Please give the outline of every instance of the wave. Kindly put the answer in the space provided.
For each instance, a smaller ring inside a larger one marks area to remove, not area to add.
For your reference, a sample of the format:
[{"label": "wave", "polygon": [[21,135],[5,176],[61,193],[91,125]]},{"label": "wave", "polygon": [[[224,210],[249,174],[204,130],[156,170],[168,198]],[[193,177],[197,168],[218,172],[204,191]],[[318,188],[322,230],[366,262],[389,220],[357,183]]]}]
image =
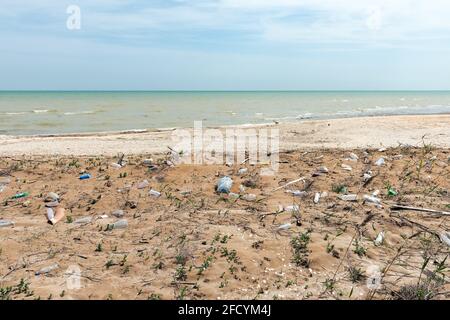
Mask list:
[{"label": "wave", "polygon": [[71,112],[66,112],[62,114],[65,115],[72,116],[75,115],[86,115],[93,114],[97,113],[97,111],[91,110],[87,111]]}]

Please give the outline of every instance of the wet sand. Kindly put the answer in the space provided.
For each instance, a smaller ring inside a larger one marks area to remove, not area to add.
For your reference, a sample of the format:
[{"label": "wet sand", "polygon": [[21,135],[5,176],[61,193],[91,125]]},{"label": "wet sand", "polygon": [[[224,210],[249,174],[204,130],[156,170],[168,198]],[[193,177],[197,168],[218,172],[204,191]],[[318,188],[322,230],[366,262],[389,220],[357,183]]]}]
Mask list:
[{"label": "wet sand", "polygon": [[[321,120],[307,120],[290,123],[282,123],[269,125],[251,126],[251,128],[258,128],[279,129],[280,135],[280,151],[301,149],[338,148],[394,147],[403,144],[417,146],[423,144],[422,137],[429,143],[441,147],[450,147],[450,115],[421,115],[419,116],[398,116]],[[174,146],[175,142],[172,138],[175,129],[162,130],[145,130],[140,132],[114,133],[80,134],[41,137],[31,136],[26,137],[0,136],[0,154],[5,156],[28,155],[115,155],[120,151],[128,154],[161,153],[168,151],[167,146]],[[226,126],[221,128],[225,132]]]}]

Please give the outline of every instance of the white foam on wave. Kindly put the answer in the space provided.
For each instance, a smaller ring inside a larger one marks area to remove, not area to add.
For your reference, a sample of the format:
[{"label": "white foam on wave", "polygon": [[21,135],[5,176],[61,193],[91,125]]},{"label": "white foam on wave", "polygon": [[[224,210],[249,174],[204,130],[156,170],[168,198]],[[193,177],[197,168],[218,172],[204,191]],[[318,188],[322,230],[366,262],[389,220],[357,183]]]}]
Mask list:
[{"label": "white foam on wave", "polygon": [[34,112],[32,113],[46,113],[50,111],[47,109],[37,109],[32,111]]},{"label": "white foam on wave", "polygon": [[95,114],[96,112],[91,110],[89,111],[73,112],[65,112],[64,115],[70,115],[68,116],[75,115],[82,115]]}]

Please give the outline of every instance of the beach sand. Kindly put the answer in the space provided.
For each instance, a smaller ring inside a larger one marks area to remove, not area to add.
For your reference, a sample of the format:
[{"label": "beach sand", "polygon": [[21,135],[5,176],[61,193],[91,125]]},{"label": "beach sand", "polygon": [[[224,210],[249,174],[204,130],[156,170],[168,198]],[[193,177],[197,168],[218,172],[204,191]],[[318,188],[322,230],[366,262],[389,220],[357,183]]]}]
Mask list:
[{"label": "beach sand", "polygon": [[[158,132],[61,137],[3,137],[1,141],[0,181],[5,187],[1,194],[0,219],[15,221],[13,226],[0,228],[0,298],[23,299],[344,299],[418,299],[424,291],[429,299],[449,299],[448,263],[445,259],[450,247],[439,238],[449,227],[448,217],[442,214],[391,209],[395,203],[450,212],[450,181],[449,116],[413,116],[310,121],[279,125],[282,137],[279,172],[272,176],[261,176],[262,164],[202,165],[173,164],[173,154],[167,154],[171,132]],[[54,226],[47,223],[44,199],[49,192],[56,192],[61,198],[59,206],[66,209],[66,217]],[[232,190],[239,198],[215,193],[214,188],[218,179],[226,174],[234,180]],[[124,229],[112,229],[107,226],[121,219],[111,214],[120,209],[129,225]],[[126,166],[114,168],[119,151],[125,153]],[[364,200],[364,196],[375,193],[382,203],[378,206]],[[57,264],[57,268],[46,274],[36,275],[39,270]],[[346,194],[357,194],[357,201],[346,201],[340,198]],[[148,195],[151,188],[162,193],[159,198]],[[373,241],[384,231],[384,239],[378,246]],[[303,190],[302,197],[293,196],[289,190]],[[139,190],[138,184],[147,179],[150,185]],[[17,199],[11,197],[21,192],[29,192],[27,196]],[[79,177],[85,171],[93,176],[81,181]],[[370,171],[373,178],[365,183],[363,175]],[[315,174],[322,166],[327,166],[328,173]],[[374,165],[382,157],[386,160],[383,166]],[[288,186],[284,185],[301,177],[305,179]],[[92,221],[80,224],[78,220],[87,217]],[[358,160],[349,160],[350,153],[357,154]],[[318,203],[313,202],[317,193],[322,194]],[[249,194],[257,198],[245,200]],[[428,261],[422,273],[423,261]]]},{"label": "beach sand", "polygon": [[[337,148],[394,147],[400,144],[421,145],[423,136],[429,142],[440,147],[450,147],[450,115],[421,115],[419,116],[402,116],[351,118],[327,120],[307,120],[290,123],[284,123],[269,125],[251,126],[251,128],[275,128],[280,130],[280,150],[284,151],[305,148]],[[167,147],[176,144],[172,138],[174,131],[173,129],[150,130],[142,132],[82,134],[40,137],[22,137],[0,136],[0,155],[114,155],[120,152],[127,154],[162,153],[168,151]]]}]

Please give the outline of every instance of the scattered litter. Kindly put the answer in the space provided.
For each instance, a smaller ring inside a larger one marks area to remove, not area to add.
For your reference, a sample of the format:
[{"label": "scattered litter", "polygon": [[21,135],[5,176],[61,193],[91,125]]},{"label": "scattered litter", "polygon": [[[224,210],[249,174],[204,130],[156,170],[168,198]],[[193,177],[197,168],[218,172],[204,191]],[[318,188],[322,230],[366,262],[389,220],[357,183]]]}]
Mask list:
[{"label": "scattered litter", "polygon": [[351,171],[352,171],[352,167],[348,165],[344,164],[341,165],[341,166],[344,170]]},{"label": "scattered litter", "polygon": [[58,200],[60,199],[59,195],[53,192],[49,192],[45,199],[43,200],[46,202],[60,201]]},{"label": "scattered litter", "polygon": [[53,225],[54,225],[63,219],[65,215],[65,209],[60,207],[58,208],[57,208],[53,217],[49,222]]},{"label": "scattered litter", "polygon": [[373,197],[377,197],[380,193],[380,190],[376,189],[378,190],[375,190],[372,194]]},{"label": "scattered litter", "polygon": [[240,192],[243,193],[244,193],[246,189],[244,185],[241,184],[239,187]]},{"label": "scattered litter", "polygon": [[111,215],[117,218],[122,218],[124,215],[124,211],[122,210],[116,210],[112,212]]},{"label": "scattered litter", "polygon": [[285,223],[287,224],[283,224],[279,226],[278,226],[277,230],[279,231],[284,230],[289,230],[287,229],[291,228],[292,224],[290,223]]},{"label": "scattered litter", "polygon": [[243,200],[251,202],[251,201],[255,201],[257,197],[255,194],[247,194],[242,197]]},{"label": "scattered litter", "polygon": [[161,193],[155,190],[151,189],[149,192],[149,195],[157,198],[161,196]]},{"label": "scattered litter", "polygon": [[153,164],[153,159],[144,159],[143,162],[144,165],[147,166],[152,166]]},{"label": "scattered litter", "polygon": [[86,180],[91,178],[91,175],[87,173],[86,174],[82,174],[79,178],[81,180]]},{"label": "scattered litter", "polygon": [[372,177],[370,174],[366,173],[364,173],[363,177],[363,181],[365,182],[369,181]]},{"label": "scattered litter", "polygon": [[349,155],[350,159],[354,160],[355,161],[356,161],[360,158],[354,153],[350,153]]},{"label": "scattered litter", "polygon": [[117,163],[111,163],[111,167],[118,169],[122,168],[122,165],[121,165]]},{"label": "scattered litter", "polygon": [[107,230],[120,229],[124,229],[128,227],[128,221],[124,219],[122,220],[120,220],[112,224],[108,224],[107,229]]},{"label": "scattered litter", "polygon": [[82,217],[84,218],[80,218],[74,221],[74,224],[87,224],[92,222],[92,217]]},{"label": "scattered litter", "polygon": [[10,220],[0,220],[0,228],[5,227],[14,226],[14,222]]},{"label": "scattered litter", "polygon": [[241,175],[242,175],[248,172],[248,169],[246,168],[241,168],[240,170],[239,168],[238,174]]},{"label": "scattered litter", "polygon": [[59,206],[59,202],[57,201],[52,201],[54,202],[49,202],[45,203],[45,206],[48,208],[57,207]]},{"label": "scattered litter", "polygon": [[30,194],[27,192],[20,192],[22,193],[17,193],[17,194],[11,197],[11,199],[18,199],[23,198],[28,196]]},{"label": "scattered litter", "polygon": [[102,219],[104,219],[108,218],[108,215],[105,214],[103,215],[98,216]]},{"label": "scattered litter", "polygon": [[327,167],[323,166],[319,167],[317,171],[321,173],[328,173],[329,171]]},{"label": "scattered litter", "polygon": [[316,191],[314,198],[314,200],[313,200],[315,204],[318,204],[320,200],[321,196],[321,193],[317,192]]},{"label": "scattered litter", "polygon": [[231,188],[233,183],[233,181],[230,177],[226,176],[223,176],[218,182],[216,186],[216,192],[221,193],[230,193]]},{"label": "scattered litter", "polygon": [[11,179],[6,177],[0,177],[0,185],[6,185],[10,183],[11,181]]},{"label": "scattered litter", "polygon": [[384,241],[385,234],[384,232],[380,232],[374,241],[375,246],[380,246]]},{"label": "scattered litter", "polygon": [[387,148],[383,147],[379,149],[378,148],[378,152],[383,152],[387,150]]},{"label": "scattered litter", "polygon": [[328,168],[324,166],[323,166],[319,168],[312,174],[313,177],[322,176],[320,175],[325,174],[329,172]]},{"label": "scattered litter", "polygon": [[378,198],[374,196],[364,195],[364,201],[367,202],[372,203],[378,206],[381,206],[381,200]]},{"label": "scattered litter", "polygon": [[1,193],[6,189],[6,185],[0,185],[0,193]]},{"label": "scattered litter", "polygon": [[344,201],[356,201],[358,200],[358,196],[355,194],[349,194],[347,195],[343,195],[339,196],[340,199]]},{"label": "scattered litter", "polygon": [[240,195],[235,193],[230,192],[229,195],[229,197],[237,199],[241,196]]},{"label": "scattered litter", "polygon": [[59,267],[60,266],[56,263],[46,267],[45,267],[36,272],[35,273],[36,276],[44,274],[47,274],[53,271],[58,269]]},{"label": "scattered litter", "polygon": [[300,208],[299,207],[298,205],[291,205],[286,207],[285,206],[284,211],[289,212],[298,212]]},{"label": "scattered litter", "polygon": [[398,193],[393,187],[389,187],[388,191],[388,195],[391,196],[397,196],[398,194]]},{"label": "scattered litter", "polygon": [[381,166],[385,164],[385,159],[382,157],[378,159],[375,163],[376,166]]},{"label": "scattered litter", "polygon": [[446,232],[442,232],[440,235],[440,239],[441,241],[449,246],[450,246],[450,233]]},{"label": "scattered litter", "polygon": [[305,191],[297,190],[287,190],[284,192],[289,193],[296,197],[305,197],[309,194]]},{"label": "scattered litter", "polygon": [[143,189],[149,186],[149,184],[148,180],[145,180],[143,181],[139,183],[138,182],[137,188],[139,189]]},{"label": "scattered litter", "polygon": [[31,205],[31,201],[29,200],[25,201],[22,203],[23,208],[24,207],[29,207]]},{"label": "scattered litter", "polygon": [[51,208],[47,208],[46,213],[46,214],[48,221],[53,221],[55,217],[55,214],[53,209]]}]

